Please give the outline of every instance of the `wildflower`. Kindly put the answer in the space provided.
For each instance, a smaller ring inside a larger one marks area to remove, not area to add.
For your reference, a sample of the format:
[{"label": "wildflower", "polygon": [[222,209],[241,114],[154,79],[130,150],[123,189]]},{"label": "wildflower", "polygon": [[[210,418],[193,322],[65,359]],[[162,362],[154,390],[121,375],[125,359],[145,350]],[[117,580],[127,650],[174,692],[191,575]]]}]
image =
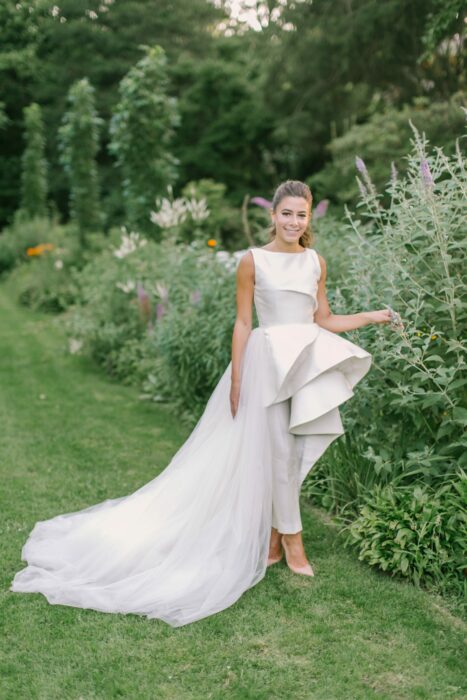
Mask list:
[{"label": "wildflower", "polygon": [[83,345],[83,343],[80,339],[70,338],[69,341],[69,350],[70,354],[78,354],[81,349]]},{"label": "wildflower", "polygon": [[426,159],[422,159],[420,165],[420,171],[422,179],[425,185],[430,188],[434,186],[434,181],[430,170],[428,162]]},{"label": "wildflower", "polygon": [[59,270],[63,269],[63,261],[59,259],[57,259],[54,264],[55,269]]},{"label": "wildflower", "polygon": [[200,302],[201,298],[201,293],[199,289],[197,289],[190,293],[190,302],[192,305],[196,305]]},{"label": "wildflower", "polygon": [[34,247],[28,248],[26,252],[28,256],[32,257],[33,256],[39,256],[43,254],[44,252],[53,250],[55,246],[51,243],[44,243],[38,245]]},{"label": "wildflower", "polygon": [[431,340],[436,340],[438,336],[436,335],[431,335]]},{"label": "wildflower", "polygon": [[121,290],[126,294],[127,294],[135,290],[136,286],[135,282],[131,280],[127,280],[129,281],[123,283],[119,282],[116,283],[116,287]]},{"label": "wildflower", "polygon": [[356,163],[356,167],[359,172],[363,174],[367,174],[367,169],[365,164],[363,160],[360,157],[356,156],[355,163]]},{"label": "wildflower", "polygon": [[168,229],[177,226],[185,221],[187,217],[187,209],[185,200],[181,198],[173,200],[172,202],[166,198],[159,198],[155,201],[159,207],[159,212],[151,211],[150,214],[150,221],[162,228]]},{"label": "wildflower", "polygon": [[217,241],[214,239],[210,239],[207,241],[207,245],[212,248],[213,248],[217,245]]},{"label": "wildflower", "polygon": [[186,204],[185,203],[186,209],[189,213],[194,221],[202,221],[208,218],[211,213],[207,207],[207,203],[205,198],[198,200],[194,198],[185,200]]},{"label": "wildflower", "polygon": [[416,334],[419,338],[422,334],[419,330]]},{"label": "wildflower", "polygon": [[251,203],[255,204],[261,207],[266,209],[270,209],[272,206],[272,202],[262,197],[258,196],[259,197],[254,197],[250,199]]},{"label": "wildflower", "polygon": [[329,205],[329,200],[327,199],[323,199],[318,203],[314,209],[313,215],[313,219],[318,219],[326,215],[327,210]]},{"label": "wildflower", "polygon": [[145,246],[147,242],[146,239],[141,238],[138,233],[132,232],[128,235],[126,231],[125,227],[122,227],[122,237],[120,246],[118,249],[114,249],[113,253],[115,257],[122,259],[123,258],[140,248]]}]

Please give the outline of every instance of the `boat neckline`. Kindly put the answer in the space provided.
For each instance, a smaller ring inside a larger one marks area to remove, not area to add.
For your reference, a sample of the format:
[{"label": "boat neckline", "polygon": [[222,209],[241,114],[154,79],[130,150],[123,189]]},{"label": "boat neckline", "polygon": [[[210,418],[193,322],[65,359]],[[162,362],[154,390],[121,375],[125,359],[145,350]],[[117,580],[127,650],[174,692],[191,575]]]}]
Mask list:
[{"label": "boat neckline", "polygon": [[309,248],[305,248],[303,251],[291,253],[283,251],[274,251],[268,250],[262,247],[259,247],[255,249],[263,250],[262,251],[274,254],[291,255],[302,255],[306,253]]}]

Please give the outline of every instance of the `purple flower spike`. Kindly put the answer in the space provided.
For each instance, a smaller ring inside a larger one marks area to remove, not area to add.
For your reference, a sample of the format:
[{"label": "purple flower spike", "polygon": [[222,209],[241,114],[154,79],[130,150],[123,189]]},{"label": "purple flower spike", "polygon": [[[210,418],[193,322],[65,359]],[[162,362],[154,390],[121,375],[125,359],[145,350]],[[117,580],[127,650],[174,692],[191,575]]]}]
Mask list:
[{"label": "purple flower spike", "polygon": [[158,321],[162,319],[165,314],[166,311],[165,306],[163,303],[157,303],[156,308],[156,317]]},{"label": "purple flower spike", "polygon": [[327,199],[323,199],[318,203],[314,209],[313,216],[314,219],[318,219],[325,216],[329,205],[329,200]]},{"label": "purple flower spike", "polygon": [[201,294],[200,290],[196,289],[190,295],[190,300],[191,304],[196,305],[200,302],[201,298]]},{"label": "purple flower spike", "polygon": [[272,206],[272,202],[262,197],[254,197],[249,201],[254,204],[266,209],[270,209]]},{"label": "purple flower spike", "polygon": [[422,159],[420,165],[420,171],[422,179],[425,185],[430,188],[434,186],[434,182],[429,166],[427,159]]},{"label": "purple flower spike", "polygon": [[356,156],[355,163],[356,163],[356,167],[359,172],[363,174],[367,173],[367,169],[365,164],[364,162],[360,157]]}]

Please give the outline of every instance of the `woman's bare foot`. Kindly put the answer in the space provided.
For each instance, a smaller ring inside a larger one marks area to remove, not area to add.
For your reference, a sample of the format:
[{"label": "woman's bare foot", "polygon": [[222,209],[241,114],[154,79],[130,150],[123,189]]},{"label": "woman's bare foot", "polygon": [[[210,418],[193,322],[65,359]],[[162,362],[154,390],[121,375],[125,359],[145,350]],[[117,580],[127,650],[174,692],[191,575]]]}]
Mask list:
[{"label": "woman's bare foot", "polygon": [[296,567],[303,567],[309,564],[304,548],[302,537],[302,531],[292,534],[286,534],[282,535],[283,539],[284,539],[288,554],[288,563]]},{"label": "woman's bare foot", "polygon": [[271,530],[271,534],[269,550],[269,559],[280,559],[282,556],[282,548],[281,539],[282,535],[278,531],[276,528],[272,527]]}]

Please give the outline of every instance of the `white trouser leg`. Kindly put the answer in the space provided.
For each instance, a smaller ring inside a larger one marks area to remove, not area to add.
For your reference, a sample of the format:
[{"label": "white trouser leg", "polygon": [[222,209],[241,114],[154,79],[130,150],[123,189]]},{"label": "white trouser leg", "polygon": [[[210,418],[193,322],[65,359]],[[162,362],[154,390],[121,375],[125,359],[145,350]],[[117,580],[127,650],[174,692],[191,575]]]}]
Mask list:
[{"label": "white trouser leg", "polygon": [[302,524],[300,515],[299,496],[300,491],[296,445],[295,437],[288,430],[290,415],[290,399],[268,407],[268,419],[272,451],[272,526],[284,534],[293,534],[302,530]]}]

